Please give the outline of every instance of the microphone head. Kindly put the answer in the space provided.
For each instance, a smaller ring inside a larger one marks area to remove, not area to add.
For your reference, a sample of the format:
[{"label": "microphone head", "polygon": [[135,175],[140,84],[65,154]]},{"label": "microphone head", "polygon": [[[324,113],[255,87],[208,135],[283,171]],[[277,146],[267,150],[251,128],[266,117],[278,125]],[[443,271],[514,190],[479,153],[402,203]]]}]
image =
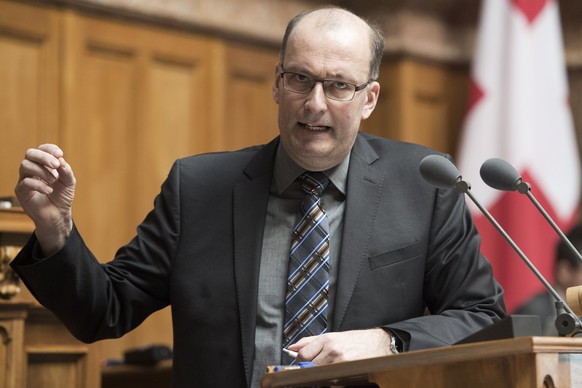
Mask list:
[{"label": "microphone head", "polygon": [[454,164],[448,159],[443,156],[435,154],[431,154],[423,158],[419,166],[420,173],[424,180],[431,185],[438,188],[454,188],[457,183],[462,179],[461,174]]},{"label": "microphone head", "polygon": [[480,173],[481,177],[486,184],[494,189],[506,191],[515,191],[518,187],[522,180],[517,170],[510,164],[503,159],[495,158],[491,158],[484,162],[480,169]]}]

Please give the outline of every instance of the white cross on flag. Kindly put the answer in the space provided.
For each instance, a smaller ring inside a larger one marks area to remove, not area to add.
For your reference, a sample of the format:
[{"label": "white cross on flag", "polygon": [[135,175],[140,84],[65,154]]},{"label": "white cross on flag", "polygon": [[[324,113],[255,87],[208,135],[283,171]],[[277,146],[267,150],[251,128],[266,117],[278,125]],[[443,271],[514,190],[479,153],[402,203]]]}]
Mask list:
[{"label": "white cross on flag", "polygon": [[[472,72],[472,91],[457,161],[464,178],[472,184],[472,192],[492,214],[549,282],[553,280],[552,270],[558,236],[526,196],[515,192],[496,191],[485,185],[478,174],[484,160],[494,157],[506,160],[518,170],[524,180],[532,185],[532,193],[562,230],[567,230],[576,219],[580,190],[579,156],[568,98],[568,89],[557,0],[483,0]],[[505,290],[505,301],[509,313],[535,293],[544,289],[520,258],[474,206],[470,203],[482,241],[482,251],[492,264],[496,277]]]}]

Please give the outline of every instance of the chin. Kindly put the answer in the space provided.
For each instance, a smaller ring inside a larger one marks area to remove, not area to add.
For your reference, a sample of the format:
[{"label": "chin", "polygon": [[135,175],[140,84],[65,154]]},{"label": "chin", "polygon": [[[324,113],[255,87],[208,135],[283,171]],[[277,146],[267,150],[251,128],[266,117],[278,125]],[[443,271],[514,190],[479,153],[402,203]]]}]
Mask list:
[{"label": "chin", "polygon": [[306,169],[310,171],[321,171],[329,169],[335,166],[341,162],[344,158],[339,158],[336,154],[324,153],[319,152],[307,153],[304,152],[299,155],[299,165]]}]

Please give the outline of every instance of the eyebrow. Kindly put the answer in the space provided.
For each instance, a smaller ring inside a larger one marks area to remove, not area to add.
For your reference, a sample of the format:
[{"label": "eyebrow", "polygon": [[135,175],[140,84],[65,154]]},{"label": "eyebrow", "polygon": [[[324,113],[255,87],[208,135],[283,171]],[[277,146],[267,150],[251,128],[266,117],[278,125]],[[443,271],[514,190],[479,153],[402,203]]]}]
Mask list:
[{"label": "eyebrow", "polygon": [[340,81],[345,82],[357,84],[357,82],[350,80],[345,77],[343,77],[341,73],[335,73],[330,76],[322,77],[317,76],[310,72],[302,69],[289,68],[283,68],[284,72],[290,71],[288,72],[298,73],[315,79],[322,80]]}]

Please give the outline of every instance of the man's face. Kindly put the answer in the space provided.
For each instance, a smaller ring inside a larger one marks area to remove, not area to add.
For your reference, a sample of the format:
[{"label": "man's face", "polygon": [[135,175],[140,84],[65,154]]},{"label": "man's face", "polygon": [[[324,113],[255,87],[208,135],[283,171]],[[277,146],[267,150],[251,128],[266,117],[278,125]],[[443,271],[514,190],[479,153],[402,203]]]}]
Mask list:
[{"label": "man's face", "polygon": [[555,276],[555,281],[558,286],[564,290],[568,288],[582,285],[582,265],[578,264],[574,265],[568,261],[564,260],[560,260],[556,263]]},{"label": "man's face", "polygon": [[375,106],[380,88],[378,82],[372,82],[361,91],[357,91],[352,101],[338,101],[326,97],[321,83],[317,83],[308,94],[299,94],[283,88],[282,71],[293,72],[319,79],[343,81],[358,85],[368,82],[371,56],[368,31],[360,25],[343,25],[333,29],[326,28],[322,29],[308,19],[303,19],[293,32],[288,41],[284,62],[277,67],[273,91],[274,101],[279,104],[278,121],[282,145],[293,160],[305,169],[312,171],[321,171],[339,164],[350,152],[359,129],[361,120],[368,118]]}]

